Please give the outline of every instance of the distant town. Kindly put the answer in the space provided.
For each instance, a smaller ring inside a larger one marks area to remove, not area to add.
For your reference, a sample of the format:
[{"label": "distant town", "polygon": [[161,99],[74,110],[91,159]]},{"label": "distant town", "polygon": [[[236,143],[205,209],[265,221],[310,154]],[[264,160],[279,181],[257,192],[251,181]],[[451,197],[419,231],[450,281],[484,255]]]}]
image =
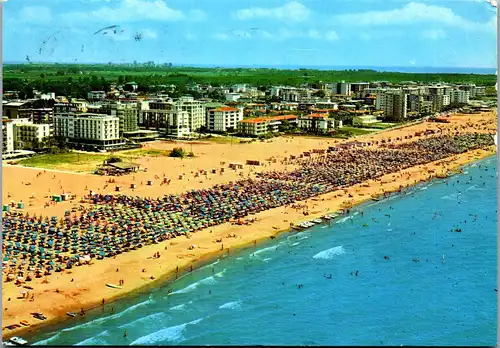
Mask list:
[{"label": "distant town", "polygon": [[102,152],[139,147],[141,142],[150,141],[160,138],[186,140],[220,136],[230,136],[265,139],[288,133],[345,138],[388,128],[453,111],[468,113],[478,112],[496,106],[496,96],[484,86],[469,84],[403,82],[399,83],[379,82],[323,82],[292,87],[283,85],[259,86],[242,83],[223,86],[214,86],[207,84],[190,83],[185,86],[186,95],[178,96],[177,85],[162,85],[156,93],[142,93],[137,82],[131,81],[109,83],[109,90],[96,90],[88,92],[86,99],[57,95],[52,92],[33,90],[32,98],[22,100],[20,91],[4,91],[2,128],[3,140],[3,159],[18,158],[62,148]]}]

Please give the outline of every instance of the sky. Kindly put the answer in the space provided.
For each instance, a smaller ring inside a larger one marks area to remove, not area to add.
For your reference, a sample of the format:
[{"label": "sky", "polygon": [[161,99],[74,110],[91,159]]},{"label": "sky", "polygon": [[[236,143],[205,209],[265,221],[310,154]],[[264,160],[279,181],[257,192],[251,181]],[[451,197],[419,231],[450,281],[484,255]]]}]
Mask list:
[{"label": "sky", "polygon": [[[394,0],[136,0],[3,0],[3,62],[19,61],[94,63],[124,63],[153,61],[158,64],[167,63],[190,65],[205,64],[223,66],[245,65],[266,66],[294,66],[459,67],[494,68],[497,64],[497,30],[496,8],[483,0],[418,0],[412,1]],[[115,25],[112,29],[97,31]]]}]

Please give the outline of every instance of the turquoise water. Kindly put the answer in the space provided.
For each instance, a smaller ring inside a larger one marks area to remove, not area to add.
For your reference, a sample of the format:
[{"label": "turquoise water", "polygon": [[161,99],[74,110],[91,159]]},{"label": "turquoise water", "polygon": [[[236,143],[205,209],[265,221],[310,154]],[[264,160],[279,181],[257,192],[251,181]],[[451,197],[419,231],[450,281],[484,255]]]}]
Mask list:
[{"label": "turquoise water", "polygon": [[267,244],[219,260],[156,290],[110,304],[90,312],[84,319],[79,317],[45,330],[29,340],[40,345],[244,345],[484,345],[496,345],[497,279],[497,169],[496,156],[464,168],[463,174],[417,186],[399,195],[358,207],[347,216],[340,217],[329,225],[317,226],[304,232],[287,234]]}]

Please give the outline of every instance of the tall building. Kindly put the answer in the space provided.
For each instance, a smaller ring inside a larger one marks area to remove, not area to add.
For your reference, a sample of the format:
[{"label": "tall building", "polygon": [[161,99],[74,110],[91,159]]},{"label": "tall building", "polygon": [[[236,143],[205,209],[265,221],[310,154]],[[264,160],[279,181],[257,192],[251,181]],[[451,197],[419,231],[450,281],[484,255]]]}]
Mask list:
[{"label": "tall building", "polygon": [[206,116],[205,107],[203,103],[199,101],[195,101],[192,97],[183,97],[176,101],[168,100],[159,100],[149,102],[149,107],[141,110],[139,118],[139,125],[144,128],[149,129],[153,129],[164,132],[166,136],[177,137],[183,137],[196,132],[206,124]]},{"label": "tall building", "polygon": [[53,108],[32,108],[34,109],[29,109],[31,114],[31,120],[36,124],[53,124],[53,116],[54,112]]},{"label": "tall building", "polygon": [[456,89],[458,90],[454,90],[451,95],[451,103],[463,103],[468,104],[469,102],[470,96],[470,92],[466,90],[462,90]]},{"label": "tall building", "polygon": [[54,116],[54,133],[56,137],[64,138],[69,143],[87,145],[100,149],[109,149],[122,144],[119,134],[119,117],[104,114],[82,113],[71,113],[56,113]]},{"label": "tall building", "polygon": [[451,101],[451,90],[449,86],[436,85],[434,86],[428,86],[428,100],[432,102],[432,112],[440,112],[443,108],[445,106],[449,105]]},{"label": "tall building", "polygon": [[342,82],[338,83],[337,82],[337,86],[336,93],[334,94],[347,95],[347,96],[351,95],[351,87],[350,83]]},{"label": "tall building", "polygon": [[110,101],[105,103],[101,104],[100,113],[119,117],[119,127],[120,137],[125,132],[131,132],[139,130],[138,123],[138,117],[139,109],[137,103],[123,103],[116,101]]},{"label": "tall building", "polygon": [[350,89],[352,93],[356,95],[356,97],[364,97],[364,91],[370,87],[370,84],[367,82],[359,82],[357,83],[350,83]]},{"label": "tall building", "polygon": [[215,109],[207,110],[207,118],[206,125],[209,131],[217,131],[224,132],[231,128],[235,130],[237,127],[239,121],[243,120],[243,110],[238,108],[226,107],[220,107]]},{"label": "tall building", "polygon": [[200,101],[196,101],[193,97],[186,96],[178,99],[175,104],[175,109],[178,111],[184,111],[188,113],[188,120],[189,132],[193,133],[199,131],[200,127],[205,126],[206,122],[206,113],[204,104]]},{"label": "tall building", "polygon": [[443,108],[451,103],[451,99],[449,95],[441,94],[431,94],[427,96],[427,98],[431,103],[432,101],[432,112],[437,113],[437,112],[441,112]]},{"label": "tall building", "polygon": [[385,94],[385,104],[384,108],[386,120],[391,121],[400,122],[406,118],[407,110],[407,103],[408,95],[401,91],[399,92],[391,92]]},{"label": "tall building", "polygon": [[14,151],[14,132],[12,120],[6,119],[2,119],[2,154],[6,154],[10,153]]}]

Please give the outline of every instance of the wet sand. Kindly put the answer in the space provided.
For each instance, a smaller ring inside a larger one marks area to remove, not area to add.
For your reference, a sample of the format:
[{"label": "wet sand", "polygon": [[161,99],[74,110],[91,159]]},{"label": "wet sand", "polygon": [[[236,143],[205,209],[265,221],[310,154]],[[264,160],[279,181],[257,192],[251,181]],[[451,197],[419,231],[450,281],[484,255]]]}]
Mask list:
[{"label": "wet sand", "polygon": [[[306,204],[307,208],[297,210],[289,207],[276,208],[253,215],[258,220],[248,225],[232,225],[228,223],[210,228],[191,234],[191,238],[179,237],[100,261],[93,261],[91,266],[82,266],[56,273],[46,278],[35,279],[28,284],[35,289],[28,292],[35,295],[35,300],[18,299],[24,289],[11,282],[3,284],[2,292],[3,304],[2,327],[27,320],[32,326],[10,331],[5,329],[2,333],[3,337],[22,335],[24,331],[34,330],[40,325],[50,324],[52,320],[63,320],[68,318],[65,313],[100,306],[102,299],[107,303],[116,298],[124,296],[146,286],[154,286],[159,282],[175,279],[177,266],[181,273],[224,254],[233,253],[239,248],[256,244],[290,228],[290,223],[294,224],[370,200],[375,195],[399,190],[401,186],[413,185],[437,175],[454,170],[460,166],[495,153],[497,148],[486,150],[476,150],[436,162],[414,167],[351,187],[344,191],[331,192],[300,203]],[[100,193],[114,193],[114,184],[109,184],[107,189],[103,188],[108,177],[81,174],[63,173],[11,166],[3,167],[3,201],[22,200],[26,203],[26,210],[37,214],[61,216],[76,203],[91,188]],[[201,188],[236,179],[239,174],[228,169],[225,175],[212,174],[201,183],[193,178],[188,183],[187,176],[182,180],[174,180],[186,163],[194,168],[208,169],[212,166],[220,167],[221,157],[200,154],[199,158],[181,160],[167,158],[143,159],[148,165],[148,172],[113,178],[120,184],[127,187],[133,182],[138,183],[138,189],[133,192],[124,188],[121,193],[152,197],[181,192],[188,188]],[[277,138],[271,143],[237,144],[238,151],[228,144],[199,145],[217,154],[225,153],[233,161],[245,163],[246,159],[264,159],[279,155],[279,149],[287,149],[275,163],[270,163],[265,167],[253,167],[258,171],[271,169],[282,170],[286,167],[279,162],[280,158],[316,148],[326,148],[336,141],[322,138],[295,138]],[[479,131],[496,130],[496,113],[477,115],[453,116],[450,124],[424,123],[401,129],[359,137],[363,141],[368,141],[399,137],[427,129],[434,129],[438,127],[455,132],[455,127],[463,127],[462,131]],[[72,202],[63,202],[44,208],[47,193],[61,193],[61,185],[66,192],[76,193],[77,199]],[[159,186],[159,180],[155,180],[154,186],[139,185],[140,181],[165,173],[173,179],[171,185]],[[29,312],[42,312],[49,319],[43,322],[29,316]],[[126,280],[122,289],[106,288],[106,283],[118,284],[120,279]],[[167,148],[171,143],[147,145]],[[245,166],[243,173],[247,177],[251,167]],[[158,260],[151,257],[156,252],[160,252],[161,256]],[[177,166],[169,165],[175,161],[180,162]],[[302,215],[304,210],[308,210],[309,216]],[[105,310],[110,310],[111,305],[105,304]],[[197,245],[194,249],[187,249],[192,245]],[[34,193],[35,199],[28,198]],[[222,238],[221,244],[215,241]],[[235,233],[236,237],[227,237]],[[28,180],[32,185],[25,185]]]}]

